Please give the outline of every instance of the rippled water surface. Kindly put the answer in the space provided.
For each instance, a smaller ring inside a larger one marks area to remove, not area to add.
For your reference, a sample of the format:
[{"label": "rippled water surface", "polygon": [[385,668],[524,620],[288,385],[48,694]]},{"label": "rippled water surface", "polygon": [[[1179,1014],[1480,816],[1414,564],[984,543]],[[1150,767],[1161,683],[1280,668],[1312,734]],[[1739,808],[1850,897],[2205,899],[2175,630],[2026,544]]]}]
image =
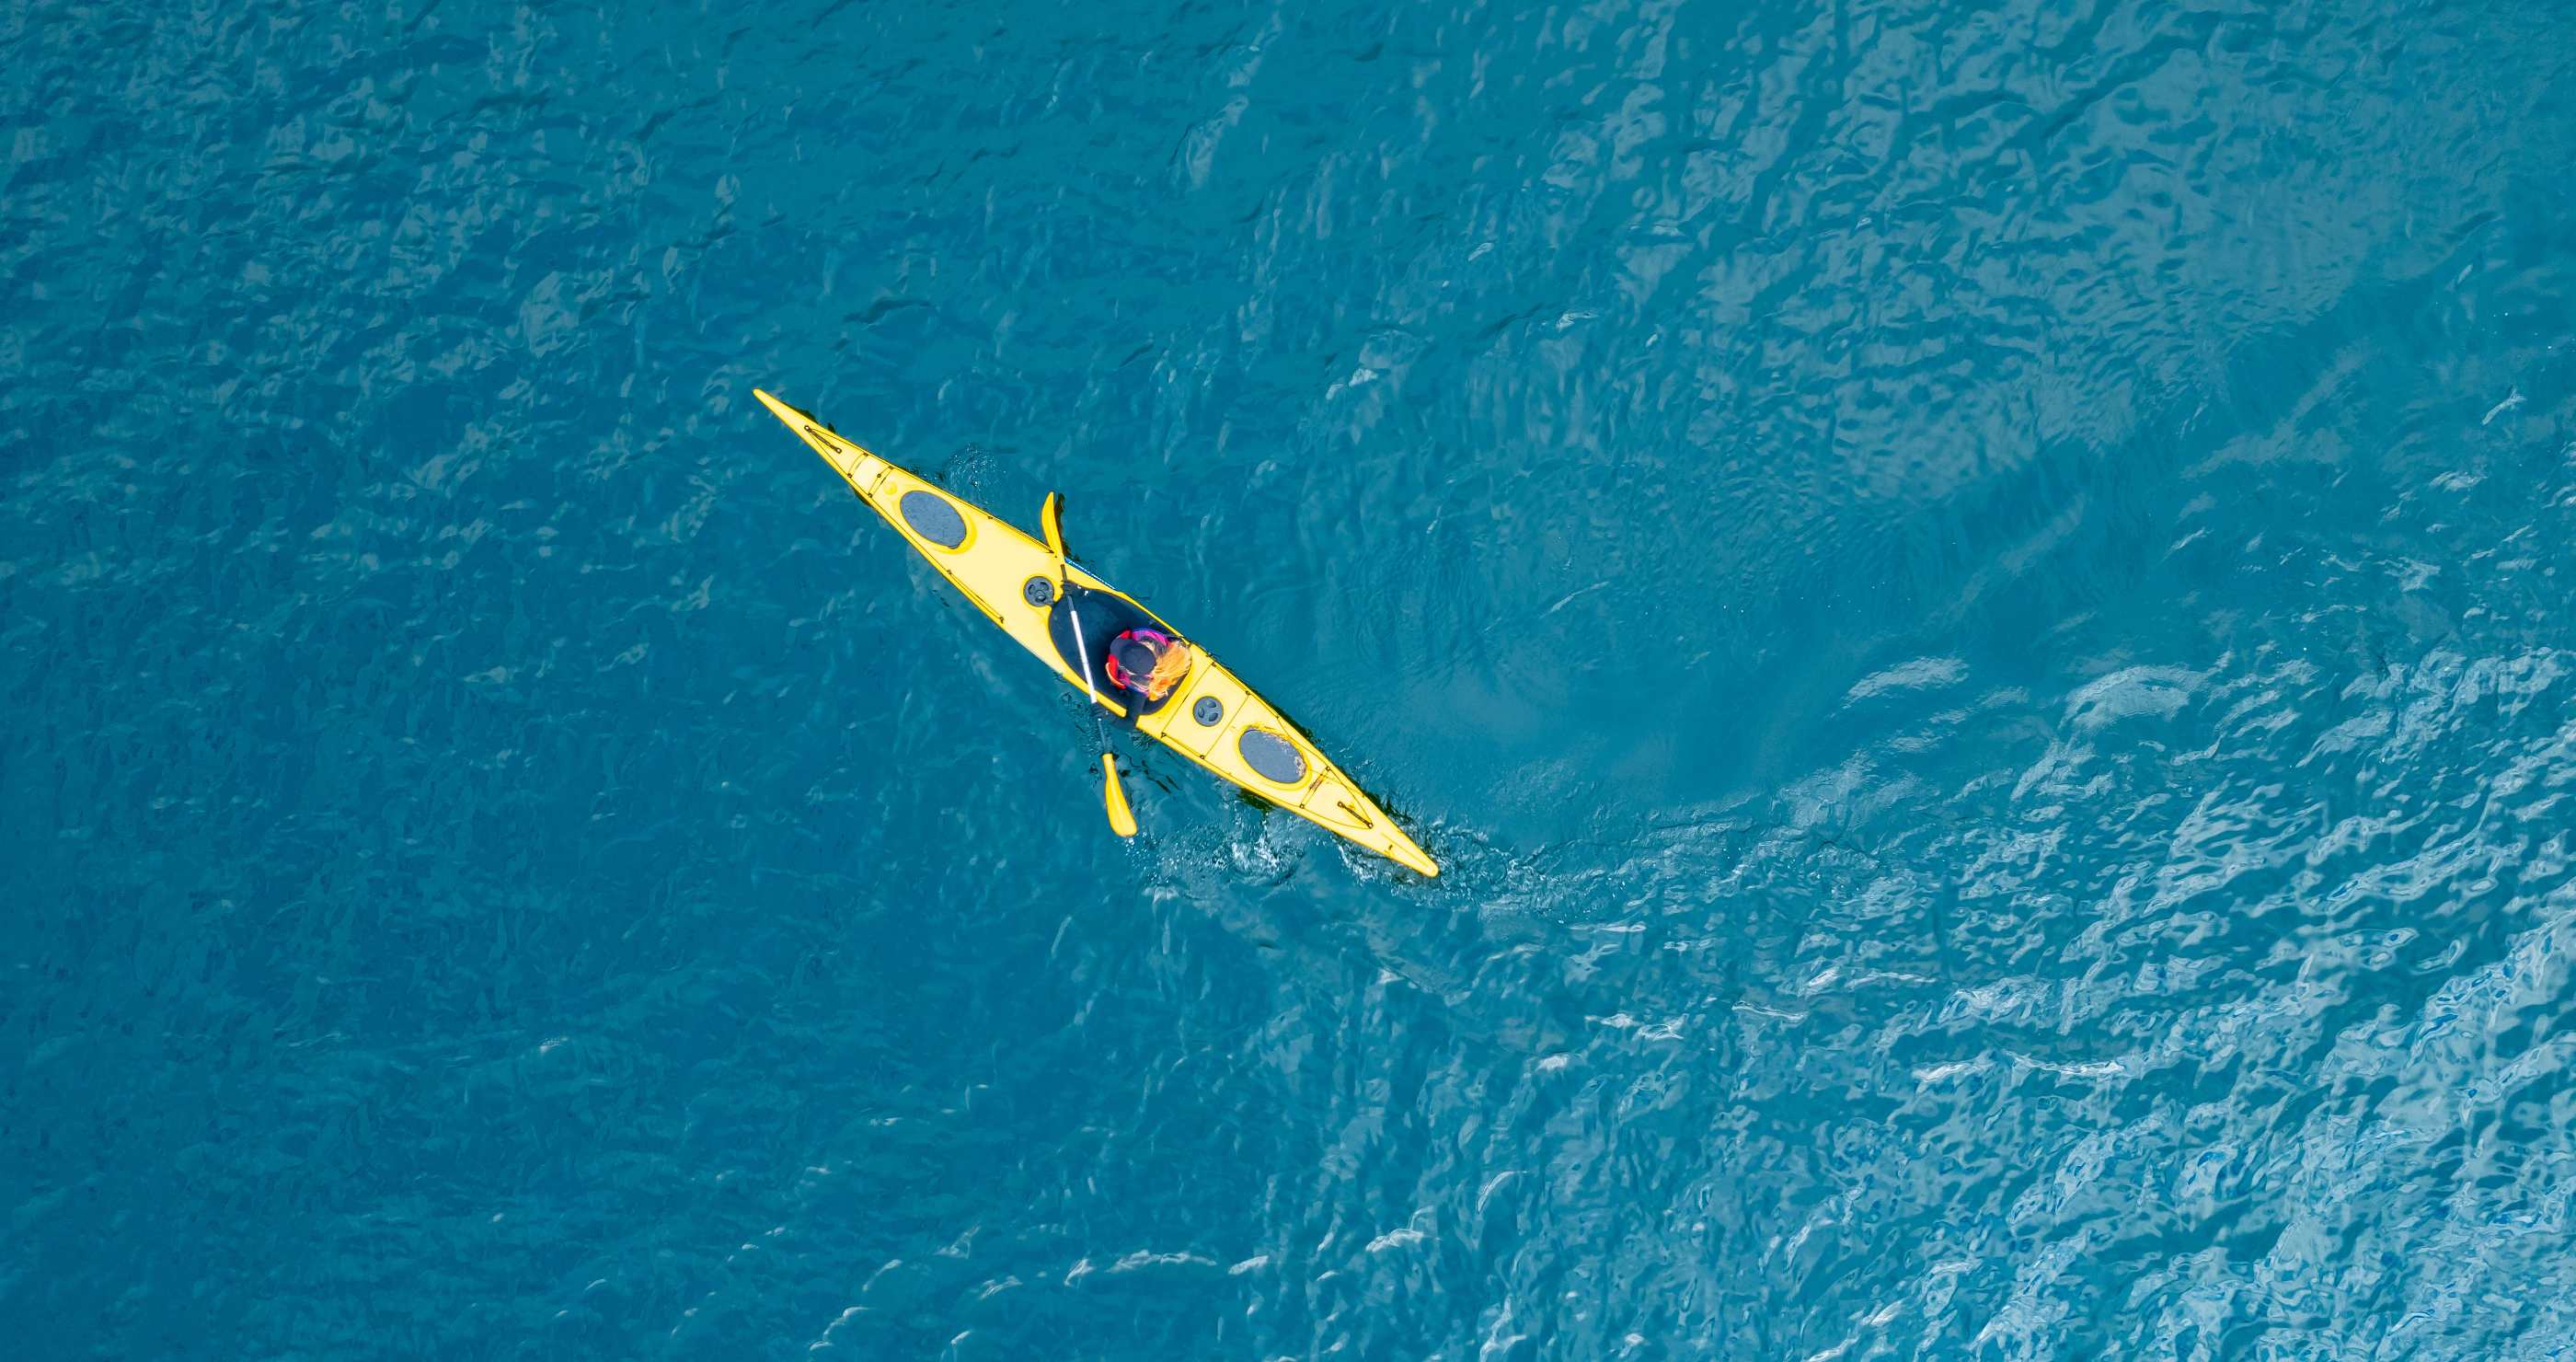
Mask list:
[{"label": "rippled water surface", "polygon": [[[2552,1358],[2576,1341],[2576,832],[2576,140],[2566,4],[1339,5],[27,4],[0,13],[0,487],[0,866],[0,1300],[13,1357],[576,1358]],[[1214,649],[1400,813],[1447,872],[1424,881],[1132,744],[1140,839],[1108,834],[1083,707],[956,596],[750,398],[757,383],[1024,524],[1060,488],[1076,553]]]}]

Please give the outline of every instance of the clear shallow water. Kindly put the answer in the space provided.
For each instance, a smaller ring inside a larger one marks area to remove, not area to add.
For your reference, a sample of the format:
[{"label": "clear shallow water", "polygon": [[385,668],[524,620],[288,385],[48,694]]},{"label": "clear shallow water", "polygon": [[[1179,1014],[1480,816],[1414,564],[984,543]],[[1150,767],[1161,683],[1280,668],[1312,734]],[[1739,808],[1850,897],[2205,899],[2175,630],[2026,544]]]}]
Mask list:
[{"label": "clear shallow water", "polygon": [[[12,167],[0,208],[7,914],[0,916],[0,1285],[18,1355],[286,1357],[2550,1357],[2576,1336],[2569,1055],[2576,364],[2564,7],[1270,9],[394,6],[19,8],[0,22]],[[1078,704],[990,633],[749,399],[756,383],[1019,517],[1065,489],[1076,551],[1214,648],[1410,818],[1449,874],[1422,883],[1145,751],[1132,847],[1101,826]]]}]

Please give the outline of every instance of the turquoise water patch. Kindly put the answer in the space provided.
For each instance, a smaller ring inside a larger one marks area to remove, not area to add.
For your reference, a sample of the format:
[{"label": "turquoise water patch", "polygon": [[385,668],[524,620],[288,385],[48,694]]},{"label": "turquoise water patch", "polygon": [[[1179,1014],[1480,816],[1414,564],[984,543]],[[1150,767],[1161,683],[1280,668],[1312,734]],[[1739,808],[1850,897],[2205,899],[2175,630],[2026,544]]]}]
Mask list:
[{"label": "turquoise water patch", "polygon": [[[0,636],[7,648],[0,823],[15,910],[0,916],[0,1287],[16,1356],[1429,1358],[2553,1357],[2571,1333],[2569,1053],[2576,399],[2561,12],[2491,6],[1136,10],[815,5],[766,13],[467,4],[346,8],[28,7],[0,30],[11,177],[0,200]],[[750,397],[758,385],[1023,527],[1061,489],[1073,553],[1219,655],[1409,827],[1446,873],[1424,881],[1115,733],[1143,836],[1109,835],[1092,720]]]}]

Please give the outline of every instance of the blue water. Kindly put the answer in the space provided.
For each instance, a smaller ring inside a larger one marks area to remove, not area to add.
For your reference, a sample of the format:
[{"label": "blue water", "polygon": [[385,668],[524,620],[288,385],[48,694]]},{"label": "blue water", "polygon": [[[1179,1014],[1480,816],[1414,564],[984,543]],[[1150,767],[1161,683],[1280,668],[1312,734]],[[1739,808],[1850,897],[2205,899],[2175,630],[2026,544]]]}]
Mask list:
[{"label": "blue water", "polygon": [[[0,12],[0,472],[0,866],[0,1351],[11,1357],[1264,1359],[2552,1358],[2576,1344],[2576,613],[2576,131],[2564,4],[1279,6],[28,4]],[[1082,705],[954,595],[749,396],[758,384],[1024,523],[1060,488],[1076,553],[1216,651],[1400,813],[1448,873],[1425,882],[1129,743],[1142,838],[1108,834]]]}]

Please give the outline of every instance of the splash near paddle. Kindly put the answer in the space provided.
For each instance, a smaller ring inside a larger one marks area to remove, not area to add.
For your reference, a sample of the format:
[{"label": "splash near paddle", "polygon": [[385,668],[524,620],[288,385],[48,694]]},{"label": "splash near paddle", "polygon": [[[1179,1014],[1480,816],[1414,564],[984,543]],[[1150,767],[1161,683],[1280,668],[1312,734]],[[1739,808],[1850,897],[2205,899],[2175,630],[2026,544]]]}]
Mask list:
[{"label": "splash near paddle", "polygon": [[[1181,632],[1063,555],[1059,502],[1051,496],[1041,515],[1050,542],[1039,542],[1002,520],[843,439],[808,414],[756,389],[755,395],[835,469],[854,490],[992,621],[1091,700],[1098,711],[1267,801],[1428,877],[1440,873],[1437,864],[1294,727]],[[1157,700],[1118,684],[1105,665],[1111,642],[1137,629],[1151,631],[1185,650],[1187,665]],[[1133,834],[1113,762],[1105,757],[1105,804],[1123,836]]]}]

